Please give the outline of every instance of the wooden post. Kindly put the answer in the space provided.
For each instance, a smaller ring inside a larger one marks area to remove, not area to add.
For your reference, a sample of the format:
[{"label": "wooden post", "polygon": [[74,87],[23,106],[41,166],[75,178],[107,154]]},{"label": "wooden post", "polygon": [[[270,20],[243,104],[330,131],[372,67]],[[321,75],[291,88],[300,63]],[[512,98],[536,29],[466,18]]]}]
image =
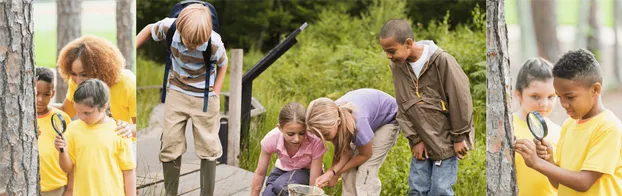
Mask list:
[{"label": "wooden post", "polygon": [[241,123],[242,86],[243,60],[243,49],[233,49],[232,52],[231,65],[229,69],[230,73],[230,87],[229,108],[228,137],[228,141],[227,164],[234,166],[239,166],[239,161],[238,156],[240,152],[240,145]]}]

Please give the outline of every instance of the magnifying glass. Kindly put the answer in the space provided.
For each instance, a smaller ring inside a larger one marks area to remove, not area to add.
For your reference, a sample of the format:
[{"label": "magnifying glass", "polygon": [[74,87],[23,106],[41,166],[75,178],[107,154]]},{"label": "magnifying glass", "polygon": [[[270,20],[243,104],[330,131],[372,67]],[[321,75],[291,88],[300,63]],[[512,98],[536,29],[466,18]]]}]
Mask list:
[{"label": "magnifying glass", "polygon": [[548,132],[548,130],[546,122],[544,118],[540,113],[536,111],[529,112],[526,118],[527,124],[530,131],[535,138],[540,141],[547,136]]},{"label": "magnifying glass", "polygon": [[[52,115],[51,121],[53,128],[57,134],[61,136],[62,138],[62,133],[64,133],[66,129],[66,122],[63,116],[59,113],[54,113],[56,114]],[[64,152],[63,148],[60,148],[60,153]]]}]

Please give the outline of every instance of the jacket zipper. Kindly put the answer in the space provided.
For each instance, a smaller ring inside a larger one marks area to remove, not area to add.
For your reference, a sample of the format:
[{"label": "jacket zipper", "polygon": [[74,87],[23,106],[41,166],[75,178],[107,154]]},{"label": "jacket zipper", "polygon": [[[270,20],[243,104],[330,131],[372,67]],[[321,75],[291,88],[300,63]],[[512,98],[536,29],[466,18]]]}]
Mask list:
[{"label": "jacket zipper", "polygon": [[[418,83],[419,77],[415,77],[414,74],[414,70],[410,69],[407,68],[411,77],[411,79],[415,85],[416,89],[416,94],[418,98],[421,98],[419,91],[419,87]],[[419,75],[421,76],[429,67],[429,59],[427,63],[426,61],[425,67]],[[411,65],[407,63],[407,67],[408,66]],[[414,77],[414,81],[413,79]]]}]

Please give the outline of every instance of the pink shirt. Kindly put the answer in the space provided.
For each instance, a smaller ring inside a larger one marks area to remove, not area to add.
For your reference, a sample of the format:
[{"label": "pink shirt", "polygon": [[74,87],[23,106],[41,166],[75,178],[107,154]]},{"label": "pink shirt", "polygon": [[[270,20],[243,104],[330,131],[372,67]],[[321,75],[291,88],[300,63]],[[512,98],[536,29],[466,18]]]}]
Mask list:
[{"label": "pink shirt", "polygon": [[288,171],[305,168],[310,169],[312,160],[323,156],[323,155],[327,150],[322,140],[316,136],[308,132],[300,148],[293,157],[289,156],[285,148],[283,136],[278,128],[274,128],[262,139],[261,144],[262,150],[263,150],[269,153],[276,153],[278,157],[275,166],[281,170]]}]

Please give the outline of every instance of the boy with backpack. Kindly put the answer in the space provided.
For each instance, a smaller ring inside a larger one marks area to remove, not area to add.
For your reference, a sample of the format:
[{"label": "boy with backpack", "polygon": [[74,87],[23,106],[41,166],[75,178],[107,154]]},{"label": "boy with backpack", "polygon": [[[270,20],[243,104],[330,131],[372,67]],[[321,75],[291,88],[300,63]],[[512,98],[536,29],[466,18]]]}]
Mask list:
[{"label": "boy with backpack", "polygon": [[[155,23],[147,25],[137,36],[137,47],[147,40],[150,34],[155,41],[167,40],[168,54],[161,98],[165,105],[165,115],[161,140],[162,144],[159,157],[163,164],[164,180],[166,195],[177,195],[180,174],[181,156],[186,150],[185,126],[188,120],[192,119],[193,132],[196,154],[201,159],[200,176],[201,195],[213,195],[215,180],[216,159],[222,155],[222,147],[218,136],[220,103],[219,95],[227,68],[227,61],[226,50],[219,34],[214,30],[218,29],[217,19],[214,7],[210,3],[199,1],[185,1],[175,5],[169,17]],[[202,110],[198,109],[202,106]]]}]

